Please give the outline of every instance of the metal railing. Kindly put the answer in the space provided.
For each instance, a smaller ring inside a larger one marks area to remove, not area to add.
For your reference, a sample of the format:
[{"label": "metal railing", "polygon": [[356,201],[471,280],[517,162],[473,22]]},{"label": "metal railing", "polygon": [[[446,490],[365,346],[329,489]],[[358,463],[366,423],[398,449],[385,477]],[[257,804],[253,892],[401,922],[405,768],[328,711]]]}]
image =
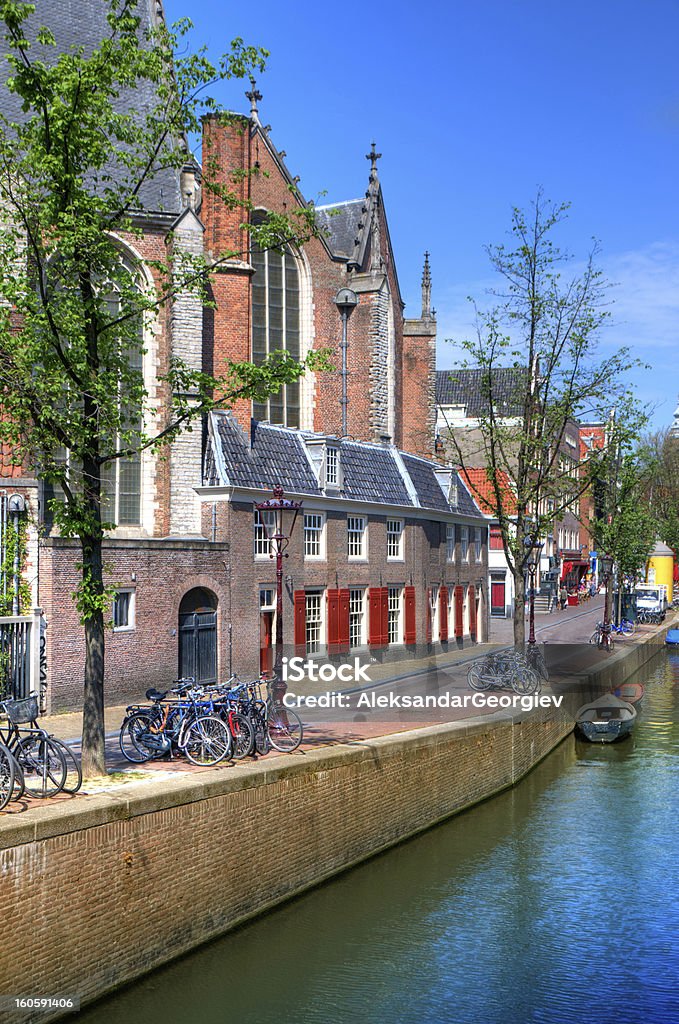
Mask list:
[{"label": "metal railing", "polygon": [[10,696],[16,699],[26,698],[32,694],[38,696],[40,692],[40,659],[41,609],[34,609],[31,615],[0,617],[0,696]]}]

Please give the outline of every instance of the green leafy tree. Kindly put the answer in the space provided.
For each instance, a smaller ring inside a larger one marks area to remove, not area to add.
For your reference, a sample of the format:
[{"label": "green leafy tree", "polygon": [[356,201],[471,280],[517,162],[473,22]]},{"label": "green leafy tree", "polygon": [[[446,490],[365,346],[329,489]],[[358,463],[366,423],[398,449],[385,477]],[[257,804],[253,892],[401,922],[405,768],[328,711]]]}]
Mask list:
[{"label": "green leafy tree", "polygon": [[[83,766],[86,776],[104,773],[104,688],[105,626],[112,597],[103,580],[102,541],[111,526],[105,506],[106,479],[115,463],[148,450],[159,452],[214,406],[228,406],[241,397],[261,401],[304,372],[304,366],[279,351],[260,366],[233,362],[219,380],[176,360],[170,361],[158,383],[162,397],[161,421],[142,374],[143,328],[158,321],[177,295],[195,291],[207,303],[210,274],[222,261],[245,253],[223,252],[208,260],[183,251],[169,239],[168,256],[150,263],[156,286],[150,289],[137,270],[122,258],[118,239],[144,235],[144,188],[158,172],[183,169],[189,157],[185,139],[199,130],[203,114],[219,112],[205,91],[221,80],[243,76],[263,67],[267,52],[236,41],[216,65],[202,52],[176,56],[191,23],[145,31],[134,0],[105,0],[108,31],[92,51],[57,52],[52,34],[46,27],[30,34],[26,25],[36,6],[19,0],[0,0],[0,25],[4,30],[11,72],[5,88],[20,102],[21,117],[0,119],[0,195],[2,202],[0,255],[0,436],[13,447],[14,455],[56,490],[51,511],[60,535],[77,539],[81,550],[81,579],[76,598],[85,633]],[[262,248],[303,240],[315,231],[312,212],[302,203],[290,203],[296,212],[287,217],[275,215],[254,231]],[[202,184],[233,210],[240,203],[231,188],[213,180],[207,168]],[[135,104],[134,97],[152,93],[151,105]]]},{"label": "green leafy tree", "polygon": [[646,440],[644,452],[647,485],[646,498],[657,520],[659,536],[675,553],[679,553],[679,438],[668,430],[664,430],[649,436]]},{"label": "green leafy tree", "polygon": [[525,643],[524,603],[526,571],[536,544],[568,510],[577,515],[579,497],[597,475],[602,453],[591,452],[584,470],[578,455],[566,443],[567,428],[582,414],[605,420],[616,399],[625,392],[624,372],[634,363],[625,347],[604,358],[597,353],[599,330],[608,318],[607,285],[596,265],[597,246],[588,254],[583,269],[567,274],[571,257],[554,243],[554,236],[569,207],[550,203],[539,190],[529,212],[513,209],[509,244],[487,247],[490,262],[503,284],[490,293],[495,302],[487,312],[476,307],[476,336],[461,343],[466,355],[465,365],[478,369],[483,407],[474,430],[451,428],[449,434],[454,456],[463,468],[484,466],[491,486],[493,510],[498,520],[507,562],[515,584],[514,643]]}]

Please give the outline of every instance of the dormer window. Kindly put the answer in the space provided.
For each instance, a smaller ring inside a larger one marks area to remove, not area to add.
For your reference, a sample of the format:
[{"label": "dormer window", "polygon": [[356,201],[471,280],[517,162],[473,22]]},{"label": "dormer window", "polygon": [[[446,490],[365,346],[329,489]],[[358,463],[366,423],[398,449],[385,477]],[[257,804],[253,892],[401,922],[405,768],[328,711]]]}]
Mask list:
[{"label": "dormer window", "polygon": [[339,488],[339,452],[337,447],[331,446],[326,447],[325,470],[325,487]]},{"label": "dormer window", "polygon": [[453,473],[450,484],[448,500],[450,505],[454,507],[458,507],[458,481],[457,476]]}]

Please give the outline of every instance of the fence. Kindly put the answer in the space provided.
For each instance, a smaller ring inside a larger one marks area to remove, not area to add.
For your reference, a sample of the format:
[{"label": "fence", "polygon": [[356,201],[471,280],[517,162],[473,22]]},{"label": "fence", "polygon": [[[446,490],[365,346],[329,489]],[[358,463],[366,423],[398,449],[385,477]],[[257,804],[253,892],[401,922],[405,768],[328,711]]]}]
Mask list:
[{"label": "fence", "polygon": [[41,609],[34,609],[31,615],[0,617],[0,694],[20,698],[32,695],[41,696],[40,659],[41,625]]}]

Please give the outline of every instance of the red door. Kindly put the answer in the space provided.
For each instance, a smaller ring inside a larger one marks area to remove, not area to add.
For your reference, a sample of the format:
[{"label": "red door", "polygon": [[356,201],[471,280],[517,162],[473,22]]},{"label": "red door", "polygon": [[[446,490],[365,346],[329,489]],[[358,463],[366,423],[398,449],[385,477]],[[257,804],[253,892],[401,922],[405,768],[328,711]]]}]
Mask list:
[{"label": "red door", "polygon": [[491,616],[505,616],[505,580],[500,581],[491,581]]},{"label": "red door", "polygon": [[274,612],[270,611],[262,611],[260,614],[260,673],[271,673],[273,666],[273,644],[272,637]]}]

